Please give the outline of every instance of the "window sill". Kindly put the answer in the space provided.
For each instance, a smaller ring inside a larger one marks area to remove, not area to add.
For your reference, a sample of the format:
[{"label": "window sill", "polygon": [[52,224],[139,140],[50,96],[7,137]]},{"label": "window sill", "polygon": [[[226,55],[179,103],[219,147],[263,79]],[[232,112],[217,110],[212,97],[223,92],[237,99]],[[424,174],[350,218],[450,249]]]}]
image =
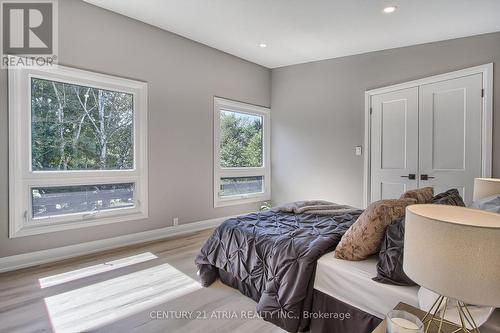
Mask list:
[{"label": "window sill", "polygon": [[95,217],[97,218],[70,222],[65,222],[49,224],[33,225],[24,225],[17,229],[11,223],[9,230],[9,238],[15,238],[36,235],[55,232],[62,231],[92,227],[114,223],[144,219],[148,218],[148,213],[145,211],[141,211],[125,215],[118,215],[106,217]]},{"label": "window sill", "polygon": [[271,195],[267,193],[256,195],[255,195],[244,198],[238,197],[240,198],[223,199],[219,199],[214,202],[214,208],[217,208],[237,205],[241,205],[250,203],[261,202],[271,200]]}]

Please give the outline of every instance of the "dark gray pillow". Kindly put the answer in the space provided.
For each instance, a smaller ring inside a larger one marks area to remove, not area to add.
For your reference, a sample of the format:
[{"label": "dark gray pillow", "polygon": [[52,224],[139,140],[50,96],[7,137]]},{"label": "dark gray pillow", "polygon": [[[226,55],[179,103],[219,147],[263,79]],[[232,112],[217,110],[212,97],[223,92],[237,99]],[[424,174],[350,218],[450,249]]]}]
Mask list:
[{"label": "dark gray pillow", "polygon": [[410,286],[417,285],[403,271],[404,236],[405,224],[405,220],[404,217],[398,220],[397,220],[387,227],[386,231],[379,254],[379,260],[377,266],[377,276],[373,278],[373,280],[381,283],[405,286]]},{"label": "dark gray pillow", "polygon": [[[377,266],[377,277],[372,279],[382,283],[406,286],[411,286],[416,285],[403,271],[404,236],[405,224],[404,216],[387,227],[386,231],[379,255],[379,260]],[[432,203],[436,204],[460,206],[466,206],[457,189],[450,189],[448,191],[438,194],[432,198]]]},{"label": "dark gray pillow", "polygon": [[456,206],[460,206],[465,207],[465,204],[457,189],[451,189],[447,191],[439,194],[433,197],[432,202],[434,204],[451,205]]}]

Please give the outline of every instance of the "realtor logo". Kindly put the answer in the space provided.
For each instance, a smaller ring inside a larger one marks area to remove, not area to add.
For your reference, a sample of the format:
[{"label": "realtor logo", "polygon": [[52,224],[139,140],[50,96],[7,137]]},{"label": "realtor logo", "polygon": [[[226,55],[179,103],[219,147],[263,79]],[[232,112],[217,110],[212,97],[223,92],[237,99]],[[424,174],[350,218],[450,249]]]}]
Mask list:
[{"label": "realtor logo", "polygon": [[[2,35],[2,67],[10,67],[19,65],[19,58],[24,66],[37,65],[35,66],[53,65],[56,58],[57,42],[57,4],[56,0],[21,0],[15,1],[9,0],[1,1]],[[8,57],[8,55],[14,55],[19,57]],[[16,63],[11,62],[12,59],[16,59]]]}]

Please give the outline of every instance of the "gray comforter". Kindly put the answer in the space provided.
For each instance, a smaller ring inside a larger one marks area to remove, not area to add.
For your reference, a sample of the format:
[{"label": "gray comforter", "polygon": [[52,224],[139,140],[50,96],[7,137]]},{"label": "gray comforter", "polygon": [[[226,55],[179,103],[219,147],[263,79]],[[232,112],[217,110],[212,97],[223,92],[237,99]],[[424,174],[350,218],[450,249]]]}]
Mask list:
[{"label": "gray comforter", "polygon": [[342,236],[362,212],[361,210],[350,209],[334,215],[324,215],[288,212],[278,209],[231,218],[218,227],[204,245],[195,261],[198,268],[203,286],[208,286],[220,277],[224,283],[231,285],[258,302],[257,311],[262,318],[275,324],[290,332],[304,331],[308,329],[309,321],[304,313],[310,311],[316,262],[319,257],[335,248]]}]

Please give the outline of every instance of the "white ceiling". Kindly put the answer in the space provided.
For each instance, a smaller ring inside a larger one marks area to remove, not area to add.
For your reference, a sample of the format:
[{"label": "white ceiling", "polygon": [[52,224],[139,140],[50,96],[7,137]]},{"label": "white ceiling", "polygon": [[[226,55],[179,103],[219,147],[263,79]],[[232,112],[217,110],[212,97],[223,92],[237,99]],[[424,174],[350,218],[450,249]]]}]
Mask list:
[{"label": "white ceiling", "polygon": [[[85,1],[161,28],[270,68],[373,51],[492,32],[500,31],[500,0],[289,0],[85,0]],[[387,5],[397,5],[397,11],[391,14],[383,14],[382,9]],[[268,44],[266,48],[259,48],[260,43]]]}]

